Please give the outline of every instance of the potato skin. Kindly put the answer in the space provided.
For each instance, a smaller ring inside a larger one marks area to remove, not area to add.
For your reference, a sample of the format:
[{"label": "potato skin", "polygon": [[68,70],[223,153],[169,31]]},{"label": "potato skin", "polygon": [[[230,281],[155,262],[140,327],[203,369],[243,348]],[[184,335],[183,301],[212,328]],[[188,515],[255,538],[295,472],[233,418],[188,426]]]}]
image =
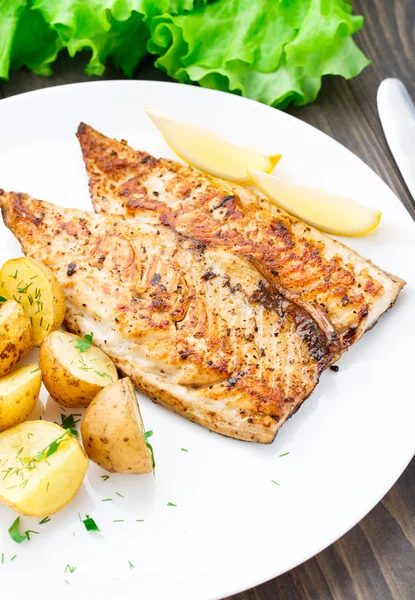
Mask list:
[{"label": "potato skin", "polygon": [[37,403],[42,382],[41,373],[37,366],[32,364],[13,371],[5,376],[7,378],[28,370],[35,371],[30,379],[22,384],[17,390],[10,389],[6,392],[0,392],[0,433],[25,421],[34,409]]},{"label": "potato skin", "polygon": [[[144,439],[142,431],[142,422],[133,386],[129,378],[124,378],[106,387],[96,396],[87,409],[81,425],[81,430],[84,448],[89,458],[110,472],[137,474],[149,473],[153,471],[152,460]],[[138,409],[136,414],[134,406]]]},{"label": "potato skin", "polygon": [[29,317],[25,313],[20,305],[13,300],[0,304],[0,313],[7,310],[7,315],[3,323],[0,316],[0,377],[9,372],[17,363],[32,347],[34,343],[33,332]]},{"label": "potato skin", "polygon": [[74,408],[78,408],[87,407],[103,386],[97,385],[91,382],[82,380],[72,374],[60,361],[53,348],[50,335],[43,342],[40,350],[39,359],[39,365],[42,372],[43,383],[51,396],[57,403],[65,407]]}]

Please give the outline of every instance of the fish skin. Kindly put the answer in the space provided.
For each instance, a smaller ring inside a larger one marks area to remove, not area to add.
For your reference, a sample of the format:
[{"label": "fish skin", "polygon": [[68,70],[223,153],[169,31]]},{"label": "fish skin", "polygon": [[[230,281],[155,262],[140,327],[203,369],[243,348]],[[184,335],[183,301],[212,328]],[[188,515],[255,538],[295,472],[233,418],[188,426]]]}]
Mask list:
[{"label": "fish skin", "polygon": [[88,175],[92,201],[97,212],[119,214],[142,221],[161,222],[177,231],[191,236],[212,247],[223,247],[236,254],[251,256],[278,288],[287,290],[315,308],[314,316],[327,331],[332,327],[340,345],[336,359],[376,323],[380,316],[393,305],[405,283],[402,279],[385,272],[349,248],[285,212],[251,190],[200,172],[195,169],[167,159],[157,159],[145,152],[132,150],[125,141],[119,142],[103,135],[82,122],[77,133]]},{"label": "fish skin", "polygon": [[216,432],[239,439],[264,443],[272,442],[279,428],[299,407],[315,388],[321,372],[331,360],[332,355],[327,337],[304,308],[282,296],[248,259],[234,255],[219,248],[207,248],[201,243],[157,224],[133,222],[120,216],[110,216],[63,208],[34,199],[26,194],[0,191],[0,202],[4,223],[18,239],[26,256],[42,261],[53,270],[63,289],[67,306],[65,323],[69,330],[80,335],[93,334],[94,343],[110,356],[121,372],[132,379],[137,389],[149,395],[152,400]]}]

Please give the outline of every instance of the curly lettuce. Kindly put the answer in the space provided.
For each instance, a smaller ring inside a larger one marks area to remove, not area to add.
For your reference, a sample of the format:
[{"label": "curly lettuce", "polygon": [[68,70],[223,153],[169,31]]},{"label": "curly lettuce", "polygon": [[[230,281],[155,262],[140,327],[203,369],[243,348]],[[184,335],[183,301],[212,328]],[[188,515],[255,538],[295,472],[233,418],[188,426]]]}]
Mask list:
[{"label": "curly lettuce", "polygon": [[184,15],[175,16],[164,14],[152,19],[150,39],[148,45],[150,52],[160,55],[155,64],[179,81],[186,83],[196,82],[203,86],[235,93],[280,108],[292,102],[298,106],[314,101],[320,89],[322,77],[328,74],[340,75],[348,79],[357,75],[369,62],[350,37],[363,26],[363,17],[353,15],[350,3],[343,0],[258,0],[220,0]]},{"label": "curly lettuce", "polygon": [[86,67],[87,75],[102,75],[109,60],[127,76],[132,77],[141,60],[148,54],[147,45],[149,38],[149,29],[148,24],[153,17],[163,14],[176,15],[204,4],[204,0],[20,0],[0,0],[0,78],[7,78],[10,68],[15,69],[26,66],[38,74],[51,75],[51,64],[56,58],[59,51],[65,48],[71,57],[81,50],[90,51],[91,57]]},{"label": "curly lettuce", "polygon": [[149,52],[158,56],[154,64],[179,81],[231,92],[277,107],[284,107],[291,102],[300,105],[313,101],[319,92],[323,75],[340,75],[348,79],[358,74],[369,62],[353,41],[352,35],[362,27],[364,17],[354,16],[349,0],[0,0],[0,78],[7,78],[10,70],[26,66],[37,74],[51,75],[53,63],[61,50],[66,49],[70,56],[86,49],[91,56],[85,71],[90,75],[102,75],[109,60],[128,77],[132,77],[138,65]]},{"label": "curly lettuce", "polygon": [[144,2],[140,0],[87,0],[80,2],[69,0],[33,0],[32,11],[38,11],[56,34],[62,48],[66,48],[70,56],[74,56],[78,52],[86,49],[90,51],[91,57],[86,67],[87,75],[102,75],[108,58],[128,76],[132,76],[135,69],[147,52],[146,47],[149,37],[148,30],[143,21],[142,6]]}]

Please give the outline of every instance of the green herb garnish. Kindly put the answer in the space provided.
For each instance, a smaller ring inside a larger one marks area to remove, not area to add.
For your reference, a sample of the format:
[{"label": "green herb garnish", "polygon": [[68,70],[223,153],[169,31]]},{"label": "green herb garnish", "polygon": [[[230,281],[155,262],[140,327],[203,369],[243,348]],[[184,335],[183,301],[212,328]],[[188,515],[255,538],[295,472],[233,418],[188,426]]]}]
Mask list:
[{"label": "green herb garnish", "polygon": [[116,493],[119,497],[123,498],[125,497],[121,494],[117,492]]},{"label": "green herb garnish", "polygon": [[91,370],[92,368],[93,367],[88,367],[83,358],[82,356],[80,360],[77,361],[79,362],[81,366],[79,368],[82,370],[87,372]]},{"label": "green herb garnish", "polygon": [[290,452],[286,452],[284,453],[279,455],[279,457],[283,457],[288,455],[289,453]]},{"label": "green herb garnish", "polygon": [[94,370],[95,373],[101,377],[107,377],[111,379],[111,381],[113,381],[111,376],[107,373],[103,371]]},{"label": "green herb garnish", "polygon": [[272,482],[273,483],[278,486],[280,486],[280,485],[277,481],[273,480],[271,480]]},{"label": "green herb garnish", "polygon": [[65,569],[64,572],[65,574],[68,570],[72,575],[76,569],[76,567],[72,567],[71,565],[67,564]]},{"label": "green herb garnish", "polygon": [[11,561],[13,561],[17,556],[18,555],[14,555],[10,560]]},{"label": "green herb garnish", "polygon": [[10,473],[13,469],[13,467],[9,467],[8,469],[5,469],[1,472],[5,472],[5,475],[3,476],[3,480],[7,479],[6,478]]},{"label": "green herb garnish", "polygon": [[128,561],[129,563],[130,569],[132,569],[136,567],[130,562],[132,561]]},{"label": "green herb garnish", "polygon": [[91,332],[90,334],[86,334],[83,338],[78,338],[77,343],[75,346],[76,350],[77,349],[82,353],[86,351],[91,347],[93,339],[93,333]]},{"label": "green herb garnish", "polygon": [[82,521],[84,524],[87,531],[100,531],[100,530],[97,525],[93,518],[92,518],[88,515],[85,516],[87,517],[83,520]]},{"label": "green herb garnish", "polygon": [[168,501],[167,506],[176,507],[177,507],[177,505],[173,503],[169,502]]},{"label": "green herb garnish", "polygon": [[148,442],[148,438],[152,437],[154,434],[152,430],[149,431],[145,432],[144,431],[143,435],[145,443],[151,454],[152,462],[152,468],[155,469],[156,465],[155,461],[154,452],[152,445]]},{"label": "green herb garnish", "polygon": [[107,475],[103,475],[100,477],[104,480],[102,481],[106,481],[111,477]]},{"label": "green herb garnish", "polygon": [[47,516],[43,518],[39,523],[39,525],[42,525],[50,521],[51,519]]},{"label": "green herb garnish", "polygon": [[16,287],[17,291],[21,294],[27,293],[27,291],[29,288],[33,283],[34,282],[26,283],[26,285],[22,285],[23,283],[23,279]]},{"label": "green herb garnish", "polygon": [[30,540],[30,534],[39,534],[39,532],[31,530],[27,530],[26,532],[25,530],[25,534],[28,540]]},{"label": "green herb garnish", "polygon": [[82,415],[78,414],[72,414],[72,413],[68,415],[62,414],[61,415],[61,424],[60,426],[65,429],[69,429],[71,433],[74,437],[78,437],[78,432],[75,428],[76,424],[81,420],[79,419],[75,421],[74,417],[79,417]]},{"label": "green herb garnish", "polygon": [[5,297],[1,296],[0,297],[0,302],[2,302],[2,303],[7,301],[7,299]]},{"label": "green herb garnish", "polygon": [[184,448],[181,448],[181,451],[186,452],[188,452],[188,450]]},{"label": "green herb garnish", "polygon": [[75,437],[71,429],[66,429],[64,433],[54,440],[45,448],[41,451],[36,454],[30,462],[39,462],[46,459],[57,451],[63,442],[65,437],[68,436]]},{"label": "green herb garnish", "polygon": [[21,535],[19,530],[20,518],[21,517],[17,517],[15,521],[13,523],[8,530],[10,536],[15,542],[20,544],[21,543],[27,539],[31,539],[25,535]]}]

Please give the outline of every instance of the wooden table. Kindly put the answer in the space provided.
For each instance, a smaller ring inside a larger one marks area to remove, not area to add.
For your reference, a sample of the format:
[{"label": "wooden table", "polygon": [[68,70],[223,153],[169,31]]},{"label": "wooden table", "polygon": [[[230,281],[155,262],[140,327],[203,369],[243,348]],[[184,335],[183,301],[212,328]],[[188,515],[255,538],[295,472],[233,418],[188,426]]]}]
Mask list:
[{"label": "wooden table", "polygon": [[[415,600],[415,458],[392,489],[369,515],[338,541],[317,556],[282,576],[251,590],[233,597],[233,600],[352,600]],[[319,99],[311,106],[289,109],[290,113],[324,131],[362,158],[396,193],[406,205],[410,207],[408,192],[392,159],[381,130],[376,108],[376,91],[381,80],[386,77],[402,78],[415,100],[415,49],[414,36],[415,0],[354,0],[355,11],[366,16],[365,29],[356,36],[357,43],[374,62],[360,76],[349,82],[333,77],[326,77]],[[12,74],[10,81],[0,83],[0,97],[5,97],[39,88],[88,80],[82,70],[88,56],[81,55],[72,60],[64,56],[60,57],[55,67],[55,76],[50,79],[38,77],[25,70]],[[137,74],[140,79],[169,80],[164,74],[153,68],[151,59],[141,66]],[[104,78],[110,79],[120,78],[119,74],[108,68]]]}]

